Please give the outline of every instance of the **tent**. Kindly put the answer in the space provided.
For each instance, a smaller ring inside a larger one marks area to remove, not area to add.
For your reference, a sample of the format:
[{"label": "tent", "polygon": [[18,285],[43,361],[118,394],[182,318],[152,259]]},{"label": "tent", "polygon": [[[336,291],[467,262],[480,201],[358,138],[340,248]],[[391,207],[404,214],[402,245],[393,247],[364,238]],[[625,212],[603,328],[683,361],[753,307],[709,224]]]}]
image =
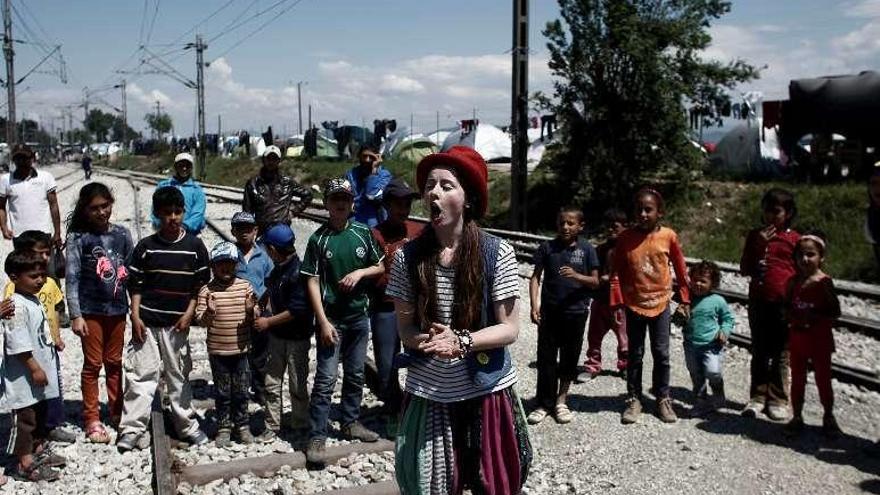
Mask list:
[{"label": "tent", "polygon": [[761,136],[761,119],[755,119],[747,123],[739,124],[726,134],[717,144],[709,158],[710,166],[714,171],[737,176],[762,177],[775,177],[783,174],[783,170],[780,160],[781,155],[777,144],[778,138],[775,129],[764,129],[764,137]]},{"label": "tent", "polygon": [[415,135],[417,136],[407,137],[397,142],[391,153],[390,157],[395,159],[406,160],[417,163],[423,158],[438,151],[438,146],[430,139],[421,135]]},{"label": "tent", "polygon": [[451,133],[444,141],[440,151],[445,151],[456,145],[462,145],[470,147],[474,149],[488,162],[510,162],[511,156],[511,139],[509,135],[491,124],[479,123],[476,128],[472,132],[466,133],[460,130]]}]

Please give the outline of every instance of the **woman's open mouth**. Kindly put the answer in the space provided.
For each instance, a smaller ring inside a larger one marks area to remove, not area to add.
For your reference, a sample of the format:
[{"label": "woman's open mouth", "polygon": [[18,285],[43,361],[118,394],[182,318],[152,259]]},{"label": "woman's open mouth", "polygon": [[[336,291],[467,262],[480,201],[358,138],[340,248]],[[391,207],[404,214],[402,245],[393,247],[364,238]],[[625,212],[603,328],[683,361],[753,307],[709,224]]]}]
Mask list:
[{"label": "woman's open mouth", "polygon": [[436,222],[441,218],[442,210],[437,203],[430,203],[430,218],[432,222]]}]

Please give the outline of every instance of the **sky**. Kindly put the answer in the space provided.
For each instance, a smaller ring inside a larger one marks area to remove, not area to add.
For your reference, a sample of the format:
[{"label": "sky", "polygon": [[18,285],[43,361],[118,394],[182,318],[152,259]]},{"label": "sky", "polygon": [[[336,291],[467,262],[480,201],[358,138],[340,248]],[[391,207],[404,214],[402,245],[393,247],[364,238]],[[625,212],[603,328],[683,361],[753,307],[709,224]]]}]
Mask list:
[{"label": "sky", "polygon": [[[195,51],[183,48],[201,32],[206,42],[206,123],[208,132],[217,132],[219,115],[224,133],[244,129],[254,132],[271,125],[276,134],[291,135],[298,131],[296,81],[302,81],[303,121],[311,104],[314,121],[333,120],[358,125],[380,118],[394,118],[421,133],[448,127],[475,114],[481,120],[505,126],[510,115],[511,29],[512,2],[508,0],[155,0],[13,0],[13,38],[26,43],[16,43],[16,79],[26,74],[55,45],[60,44],[67,69],[67,84],[61,82],[55,55],[17,86],[17,115],[40,121],[47,128],[61,129],[63,112],[72,112],[75,127],[83,117],[83,95],[88,94],[90,107],[113,112],[122,105],[121,89],[112,87],[126,79],[129,126],[145,131],[144,115],[156,110],[156,100],[172,117],[177,135],[191,135],[196,127],[196,92],[180,82],[196,79]],[[762,69],[761,78],[736,90],[763,92],[766,99],[786,98],[789,79],[880,69],[880,0],[733,0],[732,11],[709,28],[714,41],[702,56],[725,61],[739,57]],[[530,0],[530,91],[552,92],[552,77],[547,66],[548,55],[541,29],[560,14],[555,0]],[[153,65],[177,71],[179,81],[140,62],[150,58]]]}]

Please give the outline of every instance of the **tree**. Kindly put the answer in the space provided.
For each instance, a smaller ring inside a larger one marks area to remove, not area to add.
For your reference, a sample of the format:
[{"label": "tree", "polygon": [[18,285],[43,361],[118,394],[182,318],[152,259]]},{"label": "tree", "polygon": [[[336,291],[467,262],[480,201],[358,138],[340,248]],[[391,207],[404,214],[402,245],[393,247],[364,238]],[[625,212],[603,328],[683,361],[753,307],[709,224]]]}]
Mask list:
[{"label": "tree", "polygon": [[550,55],[549,67],[557,79],[554,84],[557,112],[563,124],[564,138],[548,162],[560,191],[567,191],[565,201],[583,204],[593,201],[598,206],[626,204],[634,190],[644,182],[685,181],[701,167],[701,157],[688,140],[688,128],[684,106],[686,102],[706,98],[755,77],[758,72],[742,59],[727,63],[703,60],[700,53],[712,42],[708,30],[710,23],[730,11],[730,2],[718,0],[559,0],[562,19],[549,22],[544,30]]},{"label": "tree", "polygon": [[89,111],[84,123],[86,130],[93,134],[97,142],[106,142],[110,131],[117,117],[112,114],[106,113],[98,109],[93,109]]},{"label": "tree", "polygon": [[145,116],[145,120],[150,128],[157,133],[160,138],[164,134],[171,131],[173,124],[170,116],[166,113],[161,113],[157,114],[148,114]]},{"label": "tree", "polygon": [[117,116],[113,123],[111,131],[111,140],[121,142],[139,137],[140,137],[140,133],[124,123],[122,118]]}]

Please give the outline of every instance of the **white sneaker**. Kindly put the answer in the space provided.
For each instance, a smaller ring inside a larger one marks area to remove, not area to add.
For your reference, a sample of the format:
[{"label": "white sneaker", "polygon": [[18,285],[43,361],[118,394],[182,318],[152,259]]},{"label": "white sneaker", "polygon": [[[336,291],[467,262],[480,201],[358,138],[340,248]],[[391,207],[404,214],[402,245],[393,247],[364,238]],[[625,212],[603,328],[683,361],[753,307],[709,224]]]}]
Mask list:
[{"label": "white sneaker", "polygon": [[541,407],[539,407],[530,413],[527,418],[527,423],[534,425],[541,423],[549,414],[547,410]]},{"label": "white sneaker", "polygon": [[768,405],[766,409],[766,413],[769,418],[774,421],[783,421],[789,418],[789,410],[787,406],[781,405],[774,405]]},{"label": "white sneaker", "polygon": [[188,435],[187,440],[193,445],[203,445],[209,442],[209,440],[207,436],[201,429],[197,429],[194,433]]}]

